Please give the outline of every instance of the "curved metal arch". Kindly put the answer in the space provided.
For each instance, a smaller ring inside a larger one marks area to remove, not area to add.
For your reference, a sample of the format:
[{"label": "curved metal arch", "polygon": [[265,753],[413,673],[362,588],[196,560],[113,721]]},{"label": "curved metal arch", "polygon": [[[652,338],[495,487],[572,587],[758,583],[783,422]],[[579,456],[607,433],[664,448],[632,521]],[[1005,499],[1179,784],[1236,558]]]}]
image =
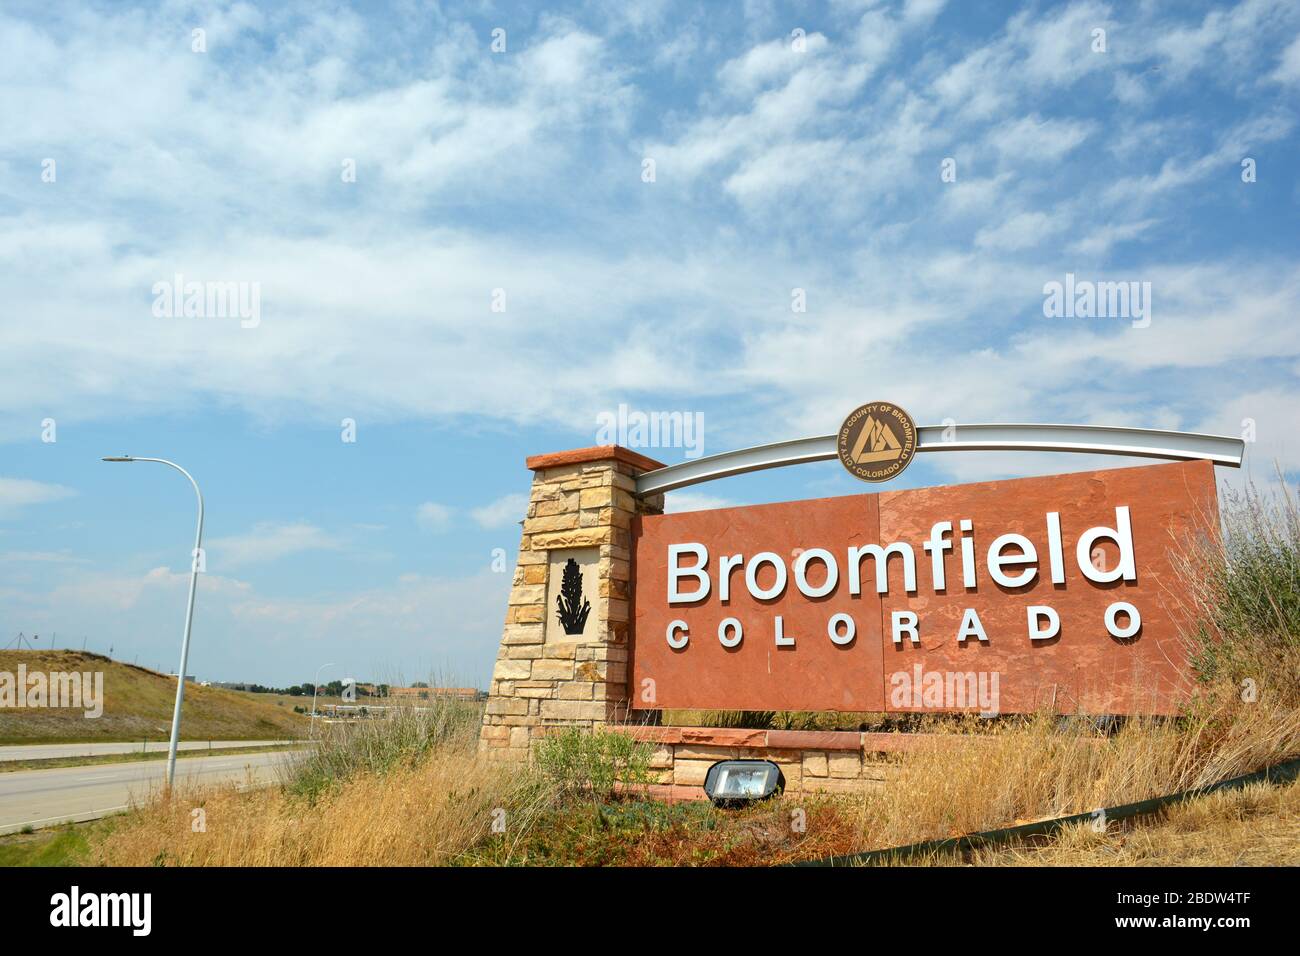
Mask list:
[{"label": "curved metal arch", "polygon": [[[1241,467],[1245,442],[1241,438],[1185,432],[1111,426],[1052,424],[973,424],[952,426],[953,438],[944,440],[945,426],[918,426],[918,452],[977,450],[1021,450],[1119,455],[1170,460],[1208,460],[1223,466]],[[672,465],[645,473],[637,479],[637,494],[643,496],[754,471],[837,458],[835,434],[755,446]]]}]

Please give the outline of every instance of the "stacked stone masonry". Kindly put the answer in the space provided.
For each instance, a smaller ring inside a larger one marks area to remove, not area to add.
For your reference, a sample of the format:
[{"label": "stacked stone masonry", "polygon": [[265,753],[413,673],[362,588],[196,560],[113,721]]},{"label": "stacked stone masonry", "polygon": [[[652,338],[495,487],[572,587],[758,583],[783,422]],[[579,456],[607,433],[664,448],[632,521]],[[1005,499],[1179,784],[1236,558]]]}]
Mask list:
[{"label": "stacked stone masonry", "polygon": [[[631,609],[632,520],[636,515],[662,513],[663,495],[636,498],[635,477],[661,464],[622,447],[606,446],[534,457],[527,462],[534,475],[506,616],[503,635],[490,688],[479,746],[491,756],[526,761],[534,742],[555,726],[594,727],[628,721],[628,670]],[[547,641],[547,603],[550,551],[579,548],[597,548],[595,600],[581,640]]]}]

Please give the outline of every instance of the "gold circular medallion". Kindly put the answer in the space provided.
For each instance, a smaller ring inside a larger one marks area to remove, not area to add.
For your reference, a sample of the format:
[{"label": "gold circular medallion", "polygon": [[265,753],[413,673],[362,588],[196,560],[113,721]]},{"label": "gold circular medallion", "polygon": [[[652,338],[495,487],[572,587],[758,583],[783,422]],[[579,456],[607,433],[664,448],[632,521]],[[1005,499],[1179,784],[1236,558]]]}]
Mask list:
[{"label": "gold circular medallion", "polygon": [[871,482],[882,482],[897,476],[909,465],[915,454],[917,443],[917,429],[911,416],[900,407],[888,402],[872,402],[855,409],[843,422],[837,437],[837,448],[839,460],[850,473],[861,480]]}]

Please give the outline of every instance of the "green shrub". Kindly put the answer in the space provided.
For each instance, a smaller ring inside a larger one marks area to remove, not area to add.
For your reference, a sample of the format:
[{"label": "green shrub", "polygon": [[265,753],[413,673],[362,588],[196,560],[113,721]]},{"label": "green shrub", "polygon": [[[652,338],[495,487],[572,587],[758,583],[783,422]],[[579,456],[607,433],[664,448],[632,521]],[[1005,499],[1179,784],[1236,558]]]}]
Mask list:
[{"label": "green shrub", "polygon": [[452,746],[474,749],[482,717],[482,708],[478,705],[447,698],[436,697],[420,709],[398,708],[383,717],[328,724],[319,721],[316,726],[317,744],[302,761],[295,765],[288,783],[291,791],[313,800],[331,786],[360,772],[382,773],[399,766],[410,766],[439,746]]},{"label": "green shrub", "polygon": [[1275,659],[1280,662],[1300,647],[1300,511],[1285,484],[1278,494],[1266,498],[1252,486],[1239,493],[1225,492],[1219,533],[1191,543],[1180,556],[1180,573],[1191,589],[1196,607],[1196,626],[1190,630],[1192,665],[1202,682],[1223,678],[1236,679]]},{"label": "green shrub", "polygon": [[561,797],[605,801],[614,795],[617,782],[629,787],[641,787],[651,782],[650,762],[653,749],[650,744],[635,740],[626,733],[600,729],[589,731],[578,728],[565,728],[543,739],[534,752],[537,766]]}]

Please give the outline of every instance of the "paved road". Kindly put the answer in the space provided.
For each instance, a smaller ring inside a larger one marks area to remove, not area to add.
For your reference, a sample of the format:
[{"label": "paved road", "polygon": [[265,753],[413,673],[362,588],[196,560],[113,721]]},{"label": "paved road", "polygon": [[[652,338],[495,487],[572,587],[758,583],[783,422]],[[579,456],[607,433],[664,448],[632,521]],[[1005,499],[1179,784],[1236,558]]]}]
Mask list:
[{"label": "paved road", "polygon": [[[137,740],[133,742],[39,744],[27,745],[0,746],[0,762],[54,758],[108,755],[145,752],[167,753],[170,742],[162,741],[148,742],[147,747]],[[178,750],[198,750],[230,748],[282,745],[293,741],[250,740],[252,741],[183,741],[178,744]]]},{"label": "paved road", "polygon": [[[88,820],[126,809],[133,800],[140,801],[161,787],[165,778],[166,760],[161,759],[128,763],[0,773],[0,834],[17,831],[26,826],[40,828],[62,822]],[[288,762],[298,758],[294,753],[274,753],[182,758],[176,764],[176,784],[178,789],[197,784],[212,784],[232,781],[257,786],[276,782],[279,770]]]}]

